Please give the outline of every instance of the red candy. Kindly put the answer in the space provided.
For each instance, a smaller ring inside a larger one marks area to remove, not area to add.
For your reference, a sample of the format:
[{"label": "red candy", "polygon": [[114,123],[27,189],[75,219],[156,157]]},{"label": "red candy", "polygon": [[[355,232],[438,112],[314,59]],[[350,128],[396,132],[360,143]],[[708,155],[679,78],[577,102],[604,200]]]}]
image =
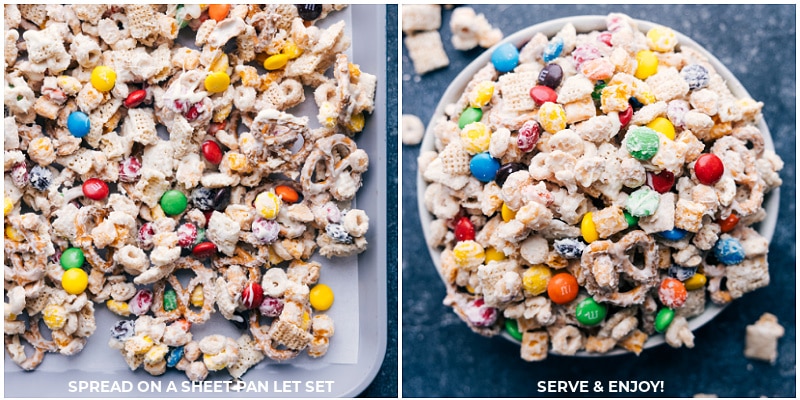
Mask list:
[{"label": "red candy", "polygon": [[462,217],[457,221],[455,228],[455,236],[458,241],[466,241],[475,239],[475,230],[474,226],[468,217]]},{"label": "red candy", "polygon": [[215,244],[211,242],[204,242],[200,243],[193,247],[192,251],[192,255],[198,258],[206,258],[212,256],[216,254],[217,248]]},{"label": "red candy", "polygon": [[197,229],[194,224],[190,223],[185,223],[178,227],[177,231],[178,239],[178,245],[185,248],[190,248],[194,243],[197,237]]},{"label": "red candy", "polygon": [[633,110],[632,106],[628,105],[628,108],[624,111],[620,113],[619,112],[619,117],[620,123],[622,127],[626,126],[631,120],[633,115]]},{"label": "red candy", "polygon": [[265,296],[259,307],[259,310],[262,315],[268,317],[278,317],[281,313],[283,309],[284,305],[283,301],[280,299],[268,296]]},{"label": "red candy", "polygon": [[486,306],[483,298],[479,298],[467,304],[464,311],[470,324],[477,327],[487,327],[492,325],[497,321],[498,309],[493,307]]},{"label": "red candy", "polygon": [[547,102],[556,102],[558,96],[556,92],[551,88],[547,86],[542,85],[538,85],[533,87],[530,91],[530,95],[531,97],[537,105],[541,105]]},{"label": "red candy", "polygon": [[141,245],[142,248],[146,249],[152,246],[152,240],[155,233],[152,222],[147,222],[142,225],[139,229],[137,239]]},{"label": "red candy", "polygon": [[590,45],[584,45],[580,45],[575,48],[572,54],[573,59],[576,69],[580,69],[581,66],[584,62],[602,57],[598,49]]},{"label": "red candy", "polygon": [[739,217],[735,214],[731,213],[728,217],[723,220],[718,221],[719,226],[720,224],[720,229],[722,233],[726,233],[731,231],[735,228],[739,221]]},{"label": "red candy", "polygon": [[520,151],[527,152],[532,151],[539,139],[541,130],[539,124],[535,121],[526,121],[518,131],[517,144]]},{"label": "red candy", "polygon": [[90,178],[83,183],[82,188],[84,195],[89,198],[95,200],[101,200],[107,197],[109,193],[109,189],[106,183],[100,179],[94,178]]},{"label": "red candy", "polygon": [[119,180],[122,182],[132,183],[138,180],[141,174],[140,170],[141,168],[141,163],[136,157],[130,157],[125,159],[120,163],[119,168]]},{"label": "red candy", "polygon": [[659,300],[666,306],[674,309],[683,306],[687,298],[688,294],[684,285],[680,280],[673,278],[665,278],[662,282],[658,290]]},{"label": "red candy", "polygon": [[11,173],[12,183],[19,188],[24,188],[28,184],[29,180],[29,176],[25,162],[19,162],[14,164],[12,168]]},{"label": "red candy", "polygon": [[139,89],[130,93],[124,101],[124,106],[128,108],[134,108],[143,103],[147,95],[147,91],[143,89]]},{"label": "red candy", "polygon": [[212,122],[209,126],[208,133],[211,135],[215,135],[218,131],[227,129],[226,128],[227,122],[223,121],[218,123],[216,122]]},{"label": "red candy", "polygon": [[609,46],[612,46],[612,33],[608,31],[605,31],[600,33],[597,37],[598,40],[603,43]]},{"label": "red candy", "polygon": [[708,153],[700,156],[695,162],[694,168],[695,174],[699,182],[706,185],[712,185],[718,181],[722,176],[724,172],[724,166],[721,160],[716,155]]},{"label": "red candy", "polygon": [[655,174],[651,172],[648,172],[647,177],[647,182],[650,187],[657,192],[662,194],[670,191],[675,182],[675,178],[674,174],[665,170],[658,174]]},{"label": "red candy", "polygon": [[150,308],[152,304],[153,300],[153,294],[150,290],[146,289],[140,289],[129,302],[129,308],[132,313],[136,315],[142,315],[146,313]]},{"label": "red candy", "polygon": [[199,103],[195,103],[186,111],[184,115],[188,121],[192,121],[199,117],[199,113],[200,115],[199,108]]},{"label": "red candy", "polygon": [[215,142],[211,140],[206,140],[208,141],[203,142],[201,146],[202,154],[206,160],[213,164],[219,164],[222,160],[223,155],[220,146]]},{"label": "red candy", "polygon": [[259,283],[252,282],[247,284],[243,290],[241,298],[242,300],[242,304],[245,308],[250,309],[258,308],[261,304],[264,298],[263,294],[263,290]]}]

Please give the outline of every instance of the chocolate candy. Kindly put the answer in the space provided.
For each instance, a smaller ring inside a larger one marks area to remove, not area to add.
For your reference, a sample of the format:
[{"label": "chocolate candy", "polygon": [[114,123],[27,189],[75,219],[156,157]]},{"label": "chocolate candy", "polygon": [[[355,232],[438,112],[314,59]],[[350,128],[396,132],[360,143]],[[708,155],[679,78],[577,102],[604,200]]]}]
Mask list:
[{"label": "chocolate candy", "polygon": [[518,148],[523,152],[529,152],[533,150],[540,137],[542,129],[538,122],[531,120],[525,122],[522,127],[518,130],[517,143]]},{"label": "chocolate candy", "polygon": [[88,115],[80,111],[74,111],[68,116],[67,123],[67,129],[73,136],[78,138],[82,138],[88,134],[90,130],[91,126],[90,121]]},{"label": "chocolate candy", "polygon": [[675,177],[673,173],[669,171],[665,170],[657,174],[650,172],[647,173],[647,184],[658,193],[665,193],[670,191],[675,181]]},{"label": "chocolate candy", "polygon": [[172,216],[180,214],[186,210],[187,204],[187,198],[183,193],[177,190],[169,190],[163,194],[160,200],[160,205],[165,214]]},{"label": "chocolate candy", "polygon": [[660,333],[665,332],[671,323],[675,316],[675,312],[672,308],[664,308],[660,309],[656,316],[655,323],[655,330]]},{"label": "chocolate candy", "polygon": [[134,336],[134,320],[119,320],[110,328],[111,336],[114,339],[120,341],[124,341]]},{"label": "chocolate candy", "polygon": [[663,238],[667,240],[673,241],[677,241],[683,239],[687,235],[687,231],[679,228],[673,228],[673,229],[666,231],[659,232],[659,235]]},{"label": "chocolate candy", "polygon": [[231,193],[229,188],[224,187],[217,190],[213,198],[212,207],[214,210],[222,212],[229,205]]},{"label": "chocolate candy", "polygon": [[554,250],[560,255],[565,258],[570,259],[576,259],[581,257],[586,246],[584,243],[577,239],[573,238],[563,238],[565,239],[556,240],[554,243]]},{"label": "chocolate candy", "polygon": [[668,270],[668,276],[679,280],[683,282],[695,275],[697,268],[695,267],[686,267],[672,264]]},{"label": "chocolate candy", "polygon": [[607,307],[605,304],[597,303],[592,297],[588,297],[577,304],[575,312],[576,319],[582,324],[588,326],[596,325],[602,322],[605,318],[607,314]]},{"label": "chocolate candy", "polygon": [[474,226],[471,221],[468,217],[461,217],[456,224],[454,231],[455,235],[457,241],[474,240],[475,238],[475,230]]},{"label": "chocolate candy", "polygon": [[137,181],[141,175],[141,163],[136,157],[130,157],[123,160],[119,165],[119,181],[128,183],[132,183]]},{"label": "chocolate candy", "polygon": [[560,65],[556,64],[548,64],[541,70],[537,78],[537,84],[542,85],[555,89],[559,86],[562,80],[563,76],[563,71]]},{"label": "chocolate candy", "polygon": [[659,148],[659,136],[653,129],[645,127],[634,127],[627,132],[626,137],[626,149],[632,157],[638,160],[648,160],[655,156]]},{"label": "chocolate candy", "polygon": [[124,106],[128,108],[134,108],[143,103],[146,98],[147,94],[146,90],[140,89],[132,92],[127,96],[123,103]]},{"label": "chocolate candy", "polygon": [[695,160],[694,169],[695,175],[700,183],[707,185],[712,185],[718,181],[722,176],[724,172],[724,166],[721,160],[714,154],[708,153],[702,155]]},{"label": "chocolate candy", "polygon": [[473,176],[475,176],[480,182],[489,182],[495,179],[495,176],[500,167],[500,161],[494,158],[487,152],[482,152],[474,156],[470,162],[470,170]]},{"label": "chocolate candy", "polygon": [[486,306],[483,298],[479,298],[466,305],[464,310],[468,320],[468,323],[476,327],[487,327],[492,325],[496,322],[498,315],[498,309],[493,307]]},{"label": "chocolate candy", "polygon": [[637,218],[652,215],[658,207],[660,197],[658,193],[645,186],[633,192],[626,200],[625,207],[629,214]]},{"label": "chocolate candy", "polygon": [[215,141],[211,140],[207,140],[202,143],[201,147],[201,151],[205,159],[209,162],[213,164],[219,164],[222,160],[223,155],[220,147]]},{"label": "chocolate candy", "polygon": [[556,92],[551,88],[547,86],[541,85],[536,85],[531,89],[529,94],[534,101],[536,105],[541,105],[548,102],[556,102],[558,96]]},{"label": "chocolate candy", "polygon": [[61,266],[64,270],[68,270],[74,268],[80,268],[84,264],[85,258],[84,254],[82,249],[76,247],[72,247],[65,250],[64,251],[61,256],[59,262]]},{"label": "chocolate candy", "polygon": [[497,71],[503,73],[512,71],[518,64],[519,60],[519,50],[511,43],[504,43],[496,48],[491,55],[491,61]]},{"label": "chocolate candy", "polygon": [[191,249],[194,245],[198,235],[197,227],[193,224],[187,222],[178,227],[177,231],[178,241],[178,245],[182,247]]},{"label": "chocolate candy", "polygon": [[680,74],[687,83],[691,90],[697,90],[708,86],[710,79],[709,73],[707,69],[701,65],[697,64],[690,64],[681,69]]},{"label": "chocolate candy", "polygon": [[163,298],[163,309],[166,311],[171,311],[177,309],[177,295],[174,289],[168,289],[164,291]]},{"label": "chocolate candy", "polygon": [[307,21],[311,21],[317,19],[321,15],[322,11],[322,4],[295,4],[298,14],[303,20]]},{"label": "chocolate candy", "polygon": [[192,201],[195,207],[203,211],[207,211],[212,209],[214,204],[214,199],[216,194],[214,190],[209,188],[203,187],[198,187],[192,191],[191,196]]},{"label": "chocolate candy", "polygon": [[53,177],[52,172],[48,169],[42,166],[36,165],[30,171],[28,176],[29,180],[29,184],[35,189],[41,191],[45,191],[50,185],[52,181]]},{"label": "chocolate candy", "polygon": [[464,110],[460,116],[458,122],[459,129],[463,129],[465,126],[470,124],[474,122],[479,122],[482,117],[482,109],[478,108],[469,107]]},{"label": "chocolate candy", "polygon": [[528,169],[528,166],[522,163],[515,162],[511,162],[502,165],[497,171],[495,175],[495,181],[501,188],[505,182],[510,175],[515,172]]},{"label": "chocolate candy", "polygon": [[732,265],[741,263],[745,258],[744,248],[738,240],[732,237],[728,237],[718,240],[714,247],[714,255],[718,261],[726,265]]},{"label": "chocolate candy", "polygon": [[107,197],[109,193],[109,189],[106,183],[99,179],[95,178],[91,178],[82,183],[82,189],[85,196],[91,199],[96,200],[101,200]]},{"label": "chocolate candy", "polygon": [[244,288],[241,295],[241,300],[242,304],[245,308],[250,309],[258,308],[263,300],[263,290],[260,284],[253,282],[249,282]]},{"label": "chocolate candy", "polygon": [[564,43],[563,39],[560,37],[555,37],[549,41],[544,50],[542,56],[544,62],[548,63],[560,56],[561,52],[563,51]]},{"label": "chocolate candy", "polygon": [[206,258],[212,256],[216,253],[217,249],[216,245],[212,242],[203,242],[196,245],[192,248],[192,255],[197,258]]},{"label": "chocolate candy", "polygon": [[346,244],[350,244],[353,242],[353,238],[347,232],[341,224],[330,223],[326,226],[325,230],[327,235],[329,236],[335,241]]},{"label": "chocolate candy", "polygon": [[263,316],[270,317],[278,317],[281,313],[283,309],[284,305],[283,300],[269,296],[265,296],[259,307],[259,311]]}]

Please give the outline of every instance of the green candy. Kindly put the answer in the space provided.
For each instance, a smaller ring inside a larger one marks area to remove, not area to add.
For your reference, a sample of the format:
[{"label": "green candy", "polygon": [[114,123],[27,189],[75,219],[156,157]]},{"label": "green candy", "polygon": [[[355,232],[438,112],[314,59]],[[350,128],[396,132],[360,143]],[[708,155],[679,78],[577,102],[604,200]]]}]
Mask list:
[{"label": "green candy", "polygon": [[188,204],[188,201],[186,197],[182,192],[175,190],[169,190],[163,194],[160,200],[160,205],[165,214],[172,216],[180,214],[185,210]]},{"label": "green candy", "polygon": [[652,215],[658,207],[660,199],[660,195],[655,191],[648,187],[644,186],[630,194],[625,204],[625,208],[631,216],[640,218]]},{"label": "green candy", "polygon": [[479,108],[466,108],[462,113],[459,119],[458,123],[459,129],[463,129],[467,125],[471,123],[480,121],[482,117],[482,110]]},{"label": "green candy", "polygon": [[60,260],[60,264],[65,271],[74,268],[79,268],[83,266],[85,259],[85,257],[82,249],[76,247],[72,247],[65,250],[62,254]]},{"label": "green candy", "polygon": [[633,127],[628,132],[626,136],[626,146],[627,150],[632,157],[639,160],[648,160],[655,156],[659,148],[659,137],[656,131],[647,127]]},{"label": "green candy", "polygon": [[173,289],[169,289],[164,292],[163,301],[163,307],[165,311],[171,311],[177,309],[177,297],[176,293]]},{"label": "green candy", "polygon": [[607,313],[607,309],[606,305],[598,303],[591,297],[588,297],[580,302],[576,307],[576,318],[582,325],[591,326],[598,324],[603,321]]},{"label": "green candy", "polygon": [[591,95],[592,99],[596,101],[600,101],[601,99],[601,94],[603,89],[607,86],[605,82],[601,80],[597,82]]},{"label": "green candy", "polygon": [[505,328],[508,333],[516,340],[521,341],[523,336],[518,327],[517,321],[514,319],[505,319]]},{"label": "green candy", "polygon": [[671,323],[674,318],[675,314],[674,310],[670,308],[662,308],[658,313],[656,317],[654,325],[657,332],[662,333],[666,330]]},{"label": "green candy", "polygon": [[628,227],[632,227],[638,223],[638,218],[635,217],[626,211],[623,212],[623,213],[627,223]]}]

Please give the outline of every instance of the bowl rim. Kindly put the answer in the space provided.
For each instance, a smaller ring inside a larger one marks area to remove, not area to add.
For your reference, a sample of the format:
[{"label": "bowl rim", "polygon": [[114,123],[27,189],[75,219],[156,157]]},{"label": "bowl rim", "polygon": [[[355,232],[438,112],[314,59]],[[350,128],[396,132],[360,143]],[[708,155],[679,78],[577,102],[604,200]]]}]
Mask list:
[{"label": "bowl rim", "polygon": [[[568,23],[572,23],[579,34],[607,28],[606,21],[607,15],[579,15],[544,21],[515,32],[481,54],[466,66],[453,80],[442,95],[426,127],[425,133],[420,149],[420,153],[435,149],[433,128],[439,117],[443,116],[446,106],[457,101],[467,84],[478,70],[490,62],[492,52],[498,47],[507,43],[512,43],[519,49],[537,33],[543,33],[549,38],[556,34]],[[740,81],[721,61],[694,40],[675,29],[671,28],[675,32],[679,47],[689,47],[706,57],[708,61],[725,80],[728,87],[735,96],[752,98]],[[422,177],[422,173],[417,167],[417,206],[426,246],[439,276],[443,280],[440,262],[440,251],[427,244],[430,234],[430,224],[434,219],[425,206],[424,193],[428,185]],[[779,186],[766,194],[762,205],[768,213],[765,219],[757,224],[757,231],[770,242],[777,223],[780,195]],[[688,326],[693,331],[700,328],[718,315],[727,306],[720,306],[707,300],[703,313],[688,320]],[[756,120],[756,125],[763,135],[766,149],[775,151],[770,131],[762,115]],[[573,356],[584,357],[602,357],[629,354],[630,352],[617,348],[605,353],[590,353],[583,350],[578,352]],[[642,349],[649,349],[665,343],[665,335],[661,333],[649,336]],[[640,32],[645,32],[654,27],[665,26],[649,21],[631,18]],[[500,336],[519,345],[520,341],[514,338],[503,329]],[[548,349],[548,353],[555,354],[552,349]]]}]

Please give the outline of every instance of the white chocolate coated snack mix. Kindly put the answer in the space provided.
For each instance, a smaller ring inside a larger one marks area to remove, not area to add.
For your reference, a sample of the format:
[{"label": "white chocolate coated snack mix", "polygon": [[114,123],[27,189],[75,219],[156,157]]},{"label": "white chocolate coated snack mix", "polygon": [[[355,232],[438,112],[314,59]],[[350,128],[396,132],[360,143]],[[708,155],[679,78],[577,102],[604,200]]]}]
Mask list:
[{"label": "white chocolate coated snack mix", "polygon": [[[236,379],[263,359],[288,360],[305,352],[313,358],[325,356],[334,330],[334,321],[324,312],[333,304],[333,292],[321,282],[323,264],[309,260],[317,251],[328,258],[353,256],[366,250],[369,219],[364,211],[351,207],[370,159],[353,139],[363,128],[373,108],[377,78],[350,61],[345,53],[351,43],[342,20],[317,26],[327,16],[337,21],[341,5],[5,5],[4,240],[5,345],[12,360],[25,370],[34,370],[49,351],[71,356],[81,351],[89,340],[97,340],[119,351],[128,367],[161,376],[169,367],[184,371],[190,380],[202,380],[215,371],[225,370]],[[239,328],[242,336],[192,335],[192,326],[206,323],[217,312]],[[95,311],[102,306],[121,317],[109,332],[96,332]],[[318,110],[317,115],[295,115],[309,87]]]},{"label": "white chocolate coated snack mix", "polygon": [[687,322],[704,312],[708,301],[722,305],[769,284],[767,256],[768,241],[750,226],[766,218],[763,195],[781,184],[782,160],[766,146],[757,124],[763,104],[750,98],[737,98],[704,55],[680,43],[674,30],[659,26],[643,31],[625,14],[609,14],[605,29],[579,33],[569,22],[551,38],[539,32],[519,48],[508,42],[495,48],[488,63],[472,77],[458,100],[432,121],[436,151],[423,151],[418,162],[425,182],[424,204],[434,218],[429,228],[428,245],[441,251],[440,272],[448,288],[444,302],[476,332],[490,337],[504,330],[521,343],[521,358],[530,361],[546,359],[547,354],[605,353],[620,348],[639,355],[649,337],[663,333],[670,347],[694,347],[694,336]]}]

